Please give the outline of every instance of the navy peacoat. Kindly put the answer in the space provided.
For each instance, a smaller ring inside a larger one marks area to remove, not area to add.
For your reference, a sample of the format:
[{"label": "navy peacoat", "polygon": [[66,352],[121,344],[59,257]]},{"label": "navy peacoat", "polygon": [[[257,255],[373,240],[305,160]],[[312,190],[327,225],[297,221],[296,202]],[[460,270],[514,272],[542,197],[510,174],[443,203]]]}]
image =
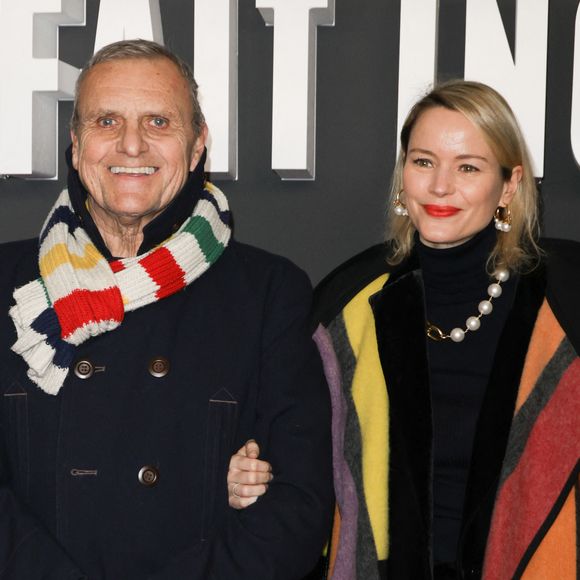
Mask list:
[{"label": "navy peacoat", "polygon": [[[310,285],[305,274],[286,260],[233,241],[220,259],[202,276],[183,291],[126,315],[121,327],[81,344],[66,382],[57,397],[44,393],[27,378],[25,361],[9,350],[16,336],[8,311],[13,290],[38,276],[36,240],[3,244],[0,248],[0,574],[6,580],[63,579],[155,580],[172,579],[299,579],[315,565],[328,533],[333,499],[328,392],[309,327]],[[274,479],[267,494],[251,507],[239,512],[228,507],[226,477],[229,457],[250,437],[260,442],[263,457],[273,464]]]}]

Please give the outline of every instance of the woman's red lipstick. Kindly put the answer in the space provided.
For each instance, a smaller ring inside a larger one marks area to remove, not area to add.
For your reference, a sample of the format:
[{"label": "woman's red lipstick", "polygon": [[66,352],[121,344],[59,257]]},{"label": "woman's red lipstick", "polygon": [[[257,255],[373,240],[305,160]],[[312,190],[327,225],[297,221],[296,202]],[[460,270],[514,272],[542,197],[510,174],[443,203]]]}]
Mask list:
[{"label": "woman's red lipstick", "polygon": [[457,214],[461,209],[453,206],[446,206],[431,204],[425,204],[423,207],[428,214],[433,217],[450,217]]}]

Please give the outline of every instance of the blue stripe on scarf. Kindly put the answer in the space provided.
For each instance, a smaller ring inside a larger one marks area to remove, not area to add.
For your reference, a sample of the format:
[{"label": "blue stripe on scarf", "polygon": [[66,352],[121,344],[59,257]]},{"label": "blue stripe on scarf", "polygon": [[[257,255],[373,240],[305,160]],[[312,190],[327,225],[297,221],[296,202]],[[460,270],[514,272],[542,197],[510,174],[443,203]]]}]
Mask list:
[{"label": "blue stripe on scarf", "polygon": [[55,353],[52,362],[55,365],[62,368],[67,368],[71,365],[74,355],[75,347],[63,340],[60,335],[61,329],[58,318],[54,309],[51,307],[44,310],[30,325],[34,331],[45,336],[45,342],[54,349]]},{"label": "blue stripe on scarf", "polygon": [[75,347],[71,344],[66,342],[61,339],[58,339],[58,344],[55,350],[55,354],[52,362],[54,365],[64,369],[68,369],[72,364],[75,352]]},{"label": "blue stripe on scarf", "polygon": [[224,224],[229,225],[230,223],[230,215],[231,215],[229,210],[221,211],[217,202],[216,198],[209,192],[207,190],[203,189],[201,193],[200,198],[205,200],[209,202],[213,205],[221,220]]},{"label": "blue stripe on scarf", "polygon": [[39,240],[39,246],[43,243],[46,236],[55,224],[60,223],[65,223],[68,227],[70,234],[74,234],[74,232],[80,225],[78,218],[68,206],[58,206],[52,214],[49,220],[41,233]]}]

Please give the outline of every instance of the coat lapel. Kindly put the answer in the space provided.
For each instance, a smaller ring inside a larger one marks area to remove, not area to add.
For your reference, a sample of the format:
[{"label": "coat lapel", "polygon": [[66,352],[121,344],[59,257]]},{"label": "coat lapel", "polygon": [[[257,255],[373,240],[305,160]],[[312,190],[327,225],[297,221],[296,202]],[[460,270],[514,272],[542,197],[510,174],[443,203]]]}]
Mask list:
[{"label": "coat lapel", "polygon": [[371,305],[374,313],[380,357],[389,395],[390,439],[390,462],[393,467],[389,482],[389,505],[391,537],[390,556],[387,563],[389,575],[396,578],[430,578],[432,507],[432,414],[428,377],[423,287],[420,273],[415,270],[398,276],[394,273],[383,289],[371,298]]}]

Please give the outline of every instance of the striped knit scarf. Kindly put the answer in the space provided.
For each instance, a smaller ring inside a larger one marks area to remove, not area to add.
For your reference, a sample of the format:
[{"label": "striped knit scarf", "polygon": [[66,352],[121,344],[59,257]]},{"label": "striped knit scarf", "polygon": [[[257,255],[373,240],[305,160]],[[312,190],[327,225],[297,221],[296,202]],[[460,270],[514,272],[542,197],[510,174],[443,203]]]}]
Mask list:
[{"label": "striped knit scarf", "polygon": [[204,273],[220,256],[228,244],[231,235],[229,207],[224,194],[213,185],[207,183],[191,215],[176,233],[159,246],[141,256],[119,259],[109,263],[99,252],[81,226],[81,221],[74,211],[67,190],[62,192],[44,224],[39,241],[39,278],[14,291],[15,305],[9,310],[19,336],[11,349],[23,357],[29,367],[27,376],[48,394],[56,395],[64,383],[74,356],[75,347],[92,337],[117,328],[124,318],[124,314],[166,297],[182,289]]}]

